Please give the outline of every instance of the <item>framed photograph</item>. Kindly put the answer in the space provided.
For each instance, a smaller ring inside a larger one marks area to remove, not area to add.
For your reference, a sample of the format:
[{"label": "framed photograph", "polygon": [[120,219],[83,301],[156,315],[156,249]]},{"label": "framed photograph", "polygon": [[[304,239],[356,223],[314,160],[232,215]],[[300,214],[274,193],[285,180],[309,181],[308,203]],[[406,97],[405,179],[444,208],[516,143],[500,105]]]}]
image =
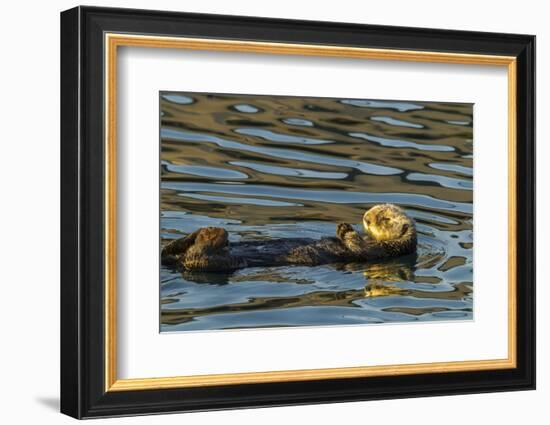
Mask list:
[{"label": "framed photograph", "polygon": [[61,161],[62,165],[61,412],[79,418],[533,389],[535,385],[535,243],[534,36],[121,9],[78,7],[61,13]]}]

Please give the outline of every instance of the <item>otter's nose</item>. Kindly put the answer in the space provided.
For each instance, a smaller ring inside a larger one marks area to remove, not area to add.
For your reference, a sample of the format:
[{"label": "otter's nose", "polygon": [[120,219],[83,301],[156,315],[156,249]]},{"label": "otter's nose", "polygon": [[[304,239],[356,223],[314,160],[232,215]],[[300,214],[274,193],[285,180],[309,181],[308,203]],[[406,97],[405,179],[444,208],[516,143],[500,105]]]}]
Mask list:
[{"label": "otter's nose", "polygon": [[370,220],[368,216],[368,213],[365,213],[363,216],[362,224],[363,222],[363,228],[366,230],[364,231],[368,231],[370,224]]}]

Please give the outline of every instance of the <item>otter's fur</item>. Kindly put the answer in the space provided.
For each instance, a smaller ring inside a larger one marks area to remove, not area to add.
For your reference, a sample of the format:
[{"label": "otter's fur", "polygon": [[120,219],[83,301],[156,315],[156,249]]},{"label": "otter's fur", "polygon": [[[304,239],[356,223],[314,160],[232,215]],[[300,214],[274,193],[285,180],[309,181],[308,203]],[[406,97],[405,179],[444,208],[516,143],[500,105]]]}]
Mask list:
[{"label": "otter's fur", "polygon": [[375,205],[363,215],[363,226],[366,234],[362,236],[349,224],[341,223],[337,225],[336,237],[329,237],[318,240],[302,238],[292,238],[262,241],[229,242],[227,231],[222,228],[210,227],[202,228],[185,237],[170,242],[163,248],[161,256],[163,264],[173,264],[187,271],[218,272],[230,271],[246,267],[297,265],[307,265],[311,266],[339,262],[361,262],[410,254],[416,251],[417,238],[414,221],[399,207],[391,204]]}]

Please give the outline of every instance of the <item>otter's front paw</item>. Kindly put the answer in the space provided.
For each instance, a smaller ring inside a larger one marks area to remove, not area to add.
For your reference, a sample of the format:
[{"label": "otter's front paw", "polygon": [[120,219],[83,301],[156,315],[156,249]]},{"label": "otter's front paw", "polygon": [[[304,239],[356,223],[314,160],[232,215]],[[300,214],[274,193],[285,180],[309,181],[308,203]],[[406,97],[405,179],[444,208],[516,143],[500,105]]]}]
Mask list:
[{"label": "otter's front paw", "polygon": [[344,240],[345,236],[348,232],[353,232],[355,231],[351,225],[347,223],[340,223],[337,225],[336,234],[337,236],[340,240]]}]

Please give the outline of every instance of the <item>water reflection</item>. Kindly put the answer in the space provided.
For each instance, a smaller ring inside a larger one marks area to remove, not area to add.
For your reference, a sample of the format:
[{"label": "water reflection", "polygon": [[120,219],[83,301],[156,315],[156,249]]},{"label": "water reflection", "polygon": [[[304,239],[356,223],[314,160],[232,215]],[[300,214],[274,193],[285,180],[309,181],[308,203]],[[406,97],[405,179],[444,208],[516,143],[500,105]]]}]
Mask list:
[{"label": "water reflection", "polygon": [[390,202],[399,204],[416,220],[419,233],[418,255],[370,264],[339,264],[311,267],[251,268],[229,273],[180,273],[168,266],[161,269],[161,331],[175,331],[288,326],[300,326],[471,319],[473,301],[472,260],[473,239],[472,234],[472,105],[462,104],[399,101],[204,94],[196,93],[161,93],[161,243],[191,232],[202,226],[221,226],[228,230],[231,241],[296,237],[317,238],[335,235],[336,222],[343,221],[358,224],[363,212],[375,203]]},{"label": "water reflection", "polygon": [[377,121],[385,123],[390,125],[397,126],[405,127],[414,128],[420,129],[425,127],[422,124],[414,123],[406,121],[396,119],[392,117],[386,116],[371,116],[370,119],[374,121]]}]

